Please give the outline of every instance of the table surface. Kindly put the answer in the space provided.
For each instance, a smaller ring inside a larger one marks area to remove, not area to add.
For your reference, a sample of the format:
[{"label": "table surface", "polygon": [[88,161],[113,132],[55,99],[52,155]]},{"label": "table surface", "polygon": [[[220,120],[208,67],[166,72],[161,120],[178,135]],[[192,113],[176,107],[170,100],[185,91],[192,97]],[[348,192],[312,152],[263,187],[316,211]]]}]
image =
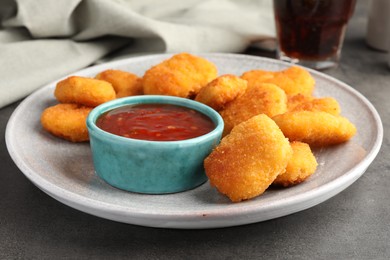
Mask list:
[{"label": "table surface", "polygon": [[[247,259],[259,258],[328,259],[388,259],[390,255],[390,177],[390,164],[387,157],[390,152],[390,135],[388,130],[390,119],[390,71],[386,64],[386,54],[367,47],[365,40],[368,1],[358,1],[358,5],[347,31],[340,66],[323,72],[348,84],[360,92],[375,106],[381,117],[385,131],[381,150],[364,175],[348,188],[334,197],[312,208],[287,216],[259,223],[229,228],[201,230],[183,230],[151,228],[119,223],[89,215],[64,205],[50,197],[33,185],[14,164],[7,151],[4,135],[7,122],[18,103],[10,105],[0,110],[0,164],[0,259],[30,258],[47,259],[69,258],[76,259],[85,258],[102,259],[113,258],[156,259],[188,259],[201,258],[226,259],[241,257]],[[273,57],[275,53],[266,53],[250,50],[250,54],[259,54]]]}]

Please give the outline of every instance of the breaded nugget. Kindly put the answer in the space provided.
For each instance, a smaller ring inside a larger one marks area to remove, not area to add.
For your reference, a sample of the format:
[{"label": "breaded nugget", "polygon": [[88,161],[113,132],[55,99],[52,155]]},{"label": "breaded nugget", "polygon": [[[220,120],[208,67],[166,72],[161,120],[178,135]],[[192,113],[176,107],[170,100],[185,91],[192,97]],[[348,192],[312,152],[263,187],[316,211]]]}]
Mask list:
[{"label": "breaded nugget", "polygon": [[356,132],[356,128],[347,118],[320,111],[294,111],[278,115],[272,118],[290,141],[300,141],[308,144],[312,146],[325,146],[337,144],[347,141],[354,136]]},{"label": "breaded nugget", "polygon": [[293,151],[293,155],[288,162],[286,169],[286,171],[277,176],[273,183],[275,185],[286,187],[298,184],[304,181],[315,172],[318,164],[314,155],[311,150],[309,145],[305,143],[299,142],[290,142]]},{"label": "breaded nugget", "polygon": [[271,117],[283,113],[287,111],[287,97],[283,90],[273,84],[263,83],[262,83],[248,87],[245,93],[228,104],[225,109],[220,112],[225,124],[224,132],[223,135],[229,134],[232,128],[242,122],[247,120],[256,115],[261,114],[265,114]]},{"label": "breaded nugget", "polygon": [[276,85],[283,89],[287,95],[293,95],[301,93],[307,95],[312,95],[314,88],[315,84],[315,80],[308,71],[301,67],[295,66],[291,67],[281,71],[275,71],[275,72],[260,70],[253,70],[243,73],[242,78],[248,81],[248,86],[249,86],[263,82],[264,83],[271,83]]},{"label": "breaded nugget", "polygon": [[176,96],[186,98],[191,98],[195,97],[199,90],[209,82],[217,77],[217,68],[213,63],[203,58],[186,53],[181,53],[175,55],[168,59],[154,66],[145,72],[142,82],[143,82],[143,88],[144,94],[152,94]]},{"label": "breaded nugget", "polygon": [[293,93],[312,94],[315,84],[315,80],[307,70],[301,67],[295,66],[293,66],[289,68],[284,70],[279,73],[290,79],[294,82],[294,85],[289,88],[287,85],[283,88],[289,94]]},{"label": "breaded nugget", "polygon": [[237,202],[255,197],[263,193],[280,173],[284,171],[292,155],[292,149],[288,141],[273,120],[263,114],[254,117],[236,126],[229,135],[223,138],[220,143],[204,161],[205,171],[210,181],[211,185],[216,187],[218,191],[227,196],[234,202]]},{"label": "breaded nugget", "polygon": [[314,99],[314,97],[310,95],[298,94],[294,94],[296,95],[287,95],[287,109],[288,111],[292,111],[298,106],[305,103],[310,102]]},{"label": "breaded nugget", "polygon": [[298,95],[288,96],[287,107],[288,111],[298,111],[302,110],[311,111],[321,111],[329,113],[335,115],[339,115],[341,111],[339,104],[335,98],[329,97],[317,98],[300,94],[296,94]]},{"label": "breaded nugget", "polygon": [[92,108],[76,104],[61,104],[57,104],[57,105],[46,108],[43,112],[41,116],[41,123],[44,129],[56,136],[73,142],[81,142],[89,140],[88,129],[87,131],[86,120],[88,115]]},{"label": "breaded nugget", "polygon": [[205,104],[209,106],[218,111],[222,110],[225,106],[227,104],[243,94],[247,88],[247,81],[240,78],[234,75],[227,74],[218,77],[210,82],[205,86],[201,88],[195,99],[195,100]]},{"label": "breaded nugget", "polygon": [[132,73],[120,70],[115,70],[111,69],[100,72],[97,76],[96,74],[96,79],[103,80],[109,82],[113,87],[116,93],[117,98],[129,96],[139,95],[143,95],[143,90],[141,80],[138,76]]},{"label": "breaded nugget", "polygon": [[259,70],[251,70],[242,74],[241,77],[242,78],[248,81],[249,84],[258,83],[263,83],[268,81],[272,81],[275,77],[276,72],[277,73],[281,73],[279,71],[275,71]]},{"label": "breaded nugget", "polygon": [[105,81],[96,79],[77,76],[71,76],[57,83],[54,94],[58,101],[62,103],[74,103],[87,106],[94,107],[108,101],[112,100],[116,98],[116,94],[114,89],[112,85]]}]

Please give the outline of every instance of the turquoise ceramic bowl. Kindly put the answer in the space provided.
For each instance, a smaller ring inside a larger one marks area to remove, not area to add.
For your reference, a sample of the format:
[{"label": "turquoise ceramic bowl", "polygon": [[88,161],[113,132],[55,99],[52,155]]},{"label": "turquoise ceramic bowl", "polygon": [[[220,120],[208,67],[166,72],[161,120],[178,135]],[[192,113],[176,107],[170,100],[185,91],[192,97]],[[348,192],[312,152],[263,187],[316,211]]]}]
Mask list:
[{"label": "turquoise ceramic bowl", "polygon": [[[162,96],[144,95],[117,99],[103,104],[93,109],[88,116],[87,121],[94,166],[98,176],[114,187],[128,191],[140,193],[155,194],[175,193],[195,188],[207,180],[204,170],[203,161],[220,141],[224,125],[221,117],[216,111],[205,105],[192,100],[169,96]],[[101,129],[95,123],[99,116],[108,111],[122,106],[139,104],[171,104],[186,107],[201,112],[210,118],[216,126],[214,130],[200,137],[179,141],[147,141],[127,138],[112,134]]]}]

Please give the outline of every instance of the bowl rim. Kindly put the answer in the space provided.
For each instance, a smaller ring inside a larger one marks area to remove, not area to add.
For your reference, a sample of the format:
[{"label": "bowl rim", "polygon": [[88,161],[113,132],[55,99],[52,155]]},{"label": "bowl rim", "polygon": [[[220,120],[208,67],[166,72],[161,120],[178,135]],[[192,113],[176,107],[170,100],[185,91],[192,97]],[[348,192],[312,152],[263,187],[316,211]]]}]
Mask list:
[{"label": "bowl rim", "polygon": [[[132,96],[115,99],[104,103],[92,109],[87,118],[86,122],[88,131],[90,135],[98,135],[102,138],[108,138],[112,141],[143,144],[162,144],[166,145],[175,144],[191,144],[195,142],[197,143],[208,140],[223,132],[224,126],[224,122],[220,114],[212,108],[200,102],[186,98],[173,96],[157,95],[140,95],[136,96]],[[129,105],[140,105],[143,104],[166,104],[175,105],[192,109],[203,114],[213,121],[215,128],[211,131],[203,135],[189,139],[173,141],[156,141],[137,139],[120,136],[103,130],[96,125],[96,120],[104,113],[117,108]]]}]

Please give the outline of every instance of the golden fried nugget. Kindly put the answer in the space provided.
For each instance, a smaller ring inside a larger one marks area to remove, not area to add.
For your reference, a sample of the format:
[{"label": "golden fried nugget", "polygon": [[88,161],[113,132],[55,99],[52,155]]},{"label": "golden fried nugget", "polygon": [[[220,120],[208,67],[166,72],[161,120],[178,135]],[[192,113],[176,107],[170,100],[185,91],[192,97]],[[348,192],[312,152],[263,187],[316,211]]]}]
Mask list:
[{"label": "golden fried nugget", "polygon": [[250,199],[263,193],[280,173],[284,171],[292,155],[292,149],[288,141],[273,120],[263,114],[254,117],[234,127],[230,134],[222,139],[221,142],[204,161],[205,171],[209,179],[212,186],[216,187],[218,191],[230,198],[234,202]]},{"label": "golden fried nugget", "polygon": [[304,181],[313,174],[316,170],[318,164],[314,155],[311,150],[309,145],[305,143],[299,142],[290,142],[293,152],[293,154],[291,158],[288,162],[286,169],[286,171],[277,176],[273,183],[275,185],[286,187],[298,184]]},{"label": "golden fried nugget", "polygon": [[288,88],[286,85],[284,89],[289,93],[289,94],[294,93],[312,94],[315,84],[315,80],[307,70],[301,67],[295,66],[293,66],[289,68],[284,70],[279,73],[289,78],[294,82],[294,86],[289,86],[292,88]]},{"label": "golden fried nugget", "polygon": [[287,95],[294,95],[300,93],[306,95],[311,95],[314,89],[315,81],[314,79],[308,71],[301,67],[295,66],[290,67],[284,70],[272,72],[273,71],[255,70],[248,71],[242,74],[242,78],[248,81],[248,87],[254,84],[263,83],[271,83],[276,85],[283,89]]},{"label": "golden fried nugget", "polygon": [[41,123],[44,129],[56,136],[73,142],[81,142],[89,140],[88,129],[87,131],[86,120],[88,115],[92,108],[76,104],[66,104],[62,103],[54,106],[49,107],[44,110],[41,116]]},{"label": "golden fried nugget", "polygon": [[247,81],[240,78],[234,75],[227,74],[218,77],[210,82],[205,86],[201,88],[195,99],[195,100],[205,104],[209,106],[218,111],[222,110],[226,104],[232,101],[243,94],[247,88]]},{"label": "golden fried nugget", "polygon": [[339,104],[335,98],[331,97],[317,98],[300,94],[296,94],[298,95],[288,96],[287,107],[288,111],[298,111],[302,110],[311,111],[321,111],[329,113],[335,115],[339,115],[341,111]]},{"label": "golden fried nugget", "polygon": [[138,76],[132,73],[120,70],[116,70],[110,69],[111,70],[106,70],[99,73],[96,77],[96,79],[103,80],[111,83],[116,93],[117,98],[129,96],[139,95],[143,95],[143,90],[141,80]]},{"label": "golden fried nugget", "polygon": [[290,141],[300,141],[308,144],[312,146],[325,146],[337,144],[347,141],[355,135],[356,131],[356,127],[346,118],[338,115],[334,115],[320,111],[294,111],[278,115],[272,118]]},{"label": "golden fried nugget", "polygon": [[248,81],[248,84],[252,85],[253,84],[263,83],[268,81],[272,81],[275,77],[275,74],[280,72],[261,70],[249,70],[251,71],[244,72],[240,77]]},{"label": "golden fried nugget", "polygon": [[203,58],[186,53],[181,53],[175,55],[168,59],[154,66],[145,72],[142,82],[144,94],[168,95],[189,98],[194,98],[201,88],[217,77],[217,68],[213,63]]},{"label": "golden fried nugget", "polygon": [[58,101],[62,103],[74,103],[87,106],[94,107],[108,101],[112,100],[116,98],[116,94],[114,89],[112,85],[105,81],[96,79],[77,76],[71,76],[57,83],[54,94]]},{"label": "golden fried nugget", "polygon": [[310,102],[314,99],[314,97],[310,95],[298,94],[294,94],[296,95],[287,95],[287,110],[289,111],[293,111],[294,109],[302,104]]},{"label": "golden fried nugget", "polygon": [[245,93],[228,104],[225,109],[220,112],[225,124],[224,132],[223,135],[228,134],[232,128],[242,122],[247,120],[256,115],[261,114],[265,114],[270,117],[283,113],[287,111],[287,99],[286,95],[282,89],[273,84],[263,83],[262,83],[248,87]]}]

